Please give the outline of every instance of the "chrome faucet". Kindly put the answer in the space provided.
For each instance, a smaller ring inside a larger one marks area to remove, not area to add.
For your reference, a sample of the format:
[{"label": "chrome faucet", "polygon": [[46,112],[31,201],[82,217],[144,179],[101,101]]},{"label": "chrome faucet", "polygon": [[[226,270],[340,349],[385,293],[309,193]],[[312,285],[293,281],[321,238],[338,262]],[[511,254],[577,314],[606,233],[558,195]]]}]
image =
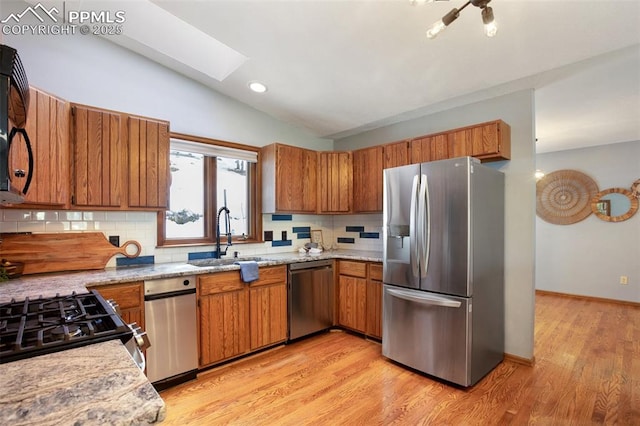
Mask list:
[{"label": "chrome faucet", "polygon": [[[217,258],[221,258],[221,256],[226,255],[228,247],[232,245],[232,236],[230,226],[230,219],[229,215],[230,213],[229,209],[225,205],[219,209],[217,213],[216,228],[216,254]],[[221,235],[220,230],[220,216],[223,211],[225,214],[224,218],[225,220],[225,234],[227,237],[227,244],[223,253],[221,249],[220,238]]]}]

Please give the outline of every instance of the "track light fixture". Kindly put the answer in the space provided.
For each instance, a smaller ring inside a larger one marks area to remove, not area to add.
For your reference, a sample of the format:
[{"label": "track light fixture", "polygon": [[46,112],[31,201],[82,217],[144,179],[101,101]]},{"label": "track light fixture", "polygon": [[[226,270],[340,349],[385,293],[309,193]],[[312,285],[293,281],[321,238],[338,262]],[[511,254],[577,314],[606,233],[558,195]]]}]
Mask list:
[{"label": "track light fixture", "polygon": [[428,28],[426,32],[427,38],[432,39],[436,37],[441,32],[450,24],[458,18],[460,12],[470,4],[471,4],[481,9],[481,13],[484,25],[484,32],[489,37],[493,37],[497,32],[497,25],[495,21],[492,8],[487,6],[491,0],[468,0],[462,7],[453,9],[445,15],[444,15],[442,19],[436,22]]}]

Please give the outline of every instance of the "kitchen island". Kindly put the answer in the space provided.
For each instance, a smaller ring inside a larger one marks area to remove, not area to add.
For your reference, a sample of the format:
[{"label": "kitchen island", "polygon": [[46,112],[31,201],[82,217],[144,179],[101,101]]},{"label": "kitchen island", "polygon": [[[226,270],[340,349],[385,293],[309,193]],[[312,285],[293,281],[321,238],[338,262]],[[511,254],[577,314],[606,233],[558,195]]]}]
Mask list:
[{"label": "kitchen island", "polygon": [[[0,424],[25,425],[35,425],[144,424],[160,422],[165,418],[165,404],[141,371],[137,367],[124,346],[119,340],[105,342],[7,363],[0,364],[0,386],[4,391],[0,399]],[[87,292],[86,288],[135,281],[202,274],[239,269],[239,265],[197,266],[182,262],[136,266],[90,271],[32,275],[0,283],[0,304],[16,299],[33,298]],[[260,267],[311,261],[321,259],[344,259],[379,262],[383,259],[380,252],[374,252],[341,250],[313,255],[290,253],[261,255]]]},{"label": "kitchen island", "polygon": [[13,362],[0,365],[0,387],[3,391],[0,397],[0,425],[23,425],[129,425],[152,424],[165,419],[165,404],[143,373],[136,365],[118,339]]}]

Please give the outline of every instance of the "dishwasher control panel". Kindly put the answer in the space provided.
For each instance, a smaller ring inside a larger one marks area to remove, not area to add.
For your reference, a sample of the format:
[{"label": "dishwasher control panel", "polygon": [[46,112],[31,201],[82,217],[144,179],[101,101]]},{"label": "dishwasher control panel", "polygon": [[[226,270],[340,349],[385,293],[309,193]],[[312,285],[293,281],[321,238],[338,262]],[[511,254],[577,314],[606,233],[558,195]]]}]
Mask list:
[{"label": "dishwasher control panel", "polygon": [[144,280],[144,292],[145,296],[148,296],[167,293],[180,292],[187,290],[196,290],[196,276],[180,276],[178,277],[174,277],[163,279]]}]

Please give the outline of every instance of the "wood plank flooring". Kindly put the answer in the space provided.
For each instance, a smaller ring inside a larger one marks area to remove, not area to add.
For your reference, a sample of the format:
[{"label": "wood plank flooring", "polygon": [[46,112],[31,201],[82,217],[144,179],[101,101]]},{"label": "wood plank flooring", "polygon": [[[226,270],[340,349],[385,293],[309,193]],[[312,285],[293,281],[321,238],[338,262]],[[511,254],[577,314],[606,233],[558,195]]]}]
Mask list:
[{"label": "wood plank flooring", "polygon": [[167,406],[166,425],[527,425],[640,425],[640,307],[539,293],[536,297],[535,366],[505,361],[474,387],[467,390],[454,387],[404,368],[382,357],[380,344],[341,332],[326,333],[200,374],[197,380],[161,392]]}]

